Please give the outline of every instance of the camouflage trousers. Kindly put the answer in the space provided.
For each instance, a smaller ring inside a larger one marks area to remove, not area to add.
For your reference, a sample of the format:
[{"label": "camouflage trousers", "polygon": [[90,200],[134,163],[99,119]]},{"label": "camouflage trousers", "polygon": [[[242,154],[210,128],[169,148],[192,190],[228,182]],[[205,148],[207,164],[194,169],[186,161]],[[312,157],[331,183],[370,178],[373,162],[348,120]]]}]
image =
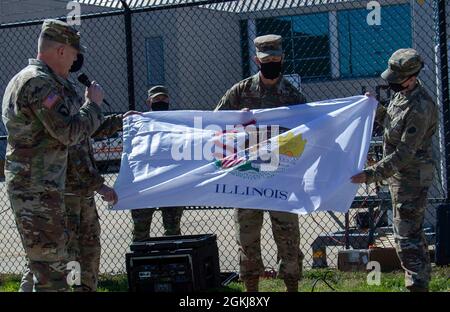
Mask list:
[{"label": "camouflage trousers", "polygon": [[[239,250],[240,276],[242,280],[262,275],[265,270],[261,256],[261,232],[263,221],[264,211],[252,209],[234,209],[234,214],[236,234],[236,238]],[[271,211],[269,212],[272,225],[272,230],[277,249],[278,277],[287,280],[299,280],[301,275],[302,267],[302,262],[304,257],[299,247],[300,239],[298,214]]]},{"label": "camouflage trousers", "polygon": [[38,193],[16,193],[10,190],[8,193],[17,226],[28,261],[28,269],[32,273],[31,277],[32,284],[30,288],[37,292],[62,291],[68,291],[69,287],[66,280],[67,274],[68,253],[67,252],[68,234],[66,230],[66,209],[62,192],[56,190]]},{"label": "camouflage trousers", "polygon": [[427,194],[430,181],[424,181],[423,175],[420,177],[411,172],[410,175],[401,177],[395,176],[389,179],[389,186],[392,199],[393,211],[393,220],[394,236],[396,244],[396,249],[403,268],[405,271],[405,286],[410,289],[416,288],[427,289],[431,276],[431,265],[428,247],[424,233],[423,228],[424,217],[427,204]]},{"label": "camouflage trousers", "polygon": [[[80,265],[81,285],[74,285],[74,291],[96,291],[98,281],[100,257],[101,250],[100,245],[100,225],[94,198],[94,195],[88,196],[66,195],[65,196],[65,203],[67,211],[67,226],[69,239],[67,245],[68,261],[77,261]],[[19,290],[21,292],[29,292],[33,291],[33,273],[29,266],[28,266],[23,274]]]},{"label": "camouflage trousers", "polygon": [[65,199],[68,215],[69,242],[68,247],[68,252],[71,260],[79,261],[81,272],[81,287],[75,287],[74,291],[96,291],[97,289],[101,253],[100,236],[101,232],[100,227],[99,218],[95,202],[94,193],[87,196],[82,196],[66,194]]},{"label": "camouflage trousers", "polygon": [[[133,241],[145,240],[145,239],[149,238],[150,229],[151,227],[152,219],[155,209],[136,209],[131,211],[131,213],[134,225],[133,230]],[[169,207],[165,208],[160,208],[162,215],[164,230],[165,230],[164,235],[181,235],[180,224],[183,211],[183,207]]]}]

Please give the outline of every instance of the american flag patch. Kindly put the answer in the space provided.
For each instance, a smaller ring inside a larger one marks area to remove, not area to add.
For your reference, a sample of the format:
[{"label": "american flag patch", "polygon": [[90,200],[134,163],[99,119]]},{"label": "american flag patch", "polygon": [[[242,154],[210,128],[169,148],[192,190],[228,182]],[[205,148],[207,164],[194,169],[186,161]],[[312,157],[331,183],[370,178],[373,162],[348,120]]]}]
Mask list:
[{"label": "american flag patch", "polygon": [[55,104],[57,103],[60,98],[59,95],[54,92],[52,92],[44,99],[43,104],[46,108],[51,109],[52,109]]}]

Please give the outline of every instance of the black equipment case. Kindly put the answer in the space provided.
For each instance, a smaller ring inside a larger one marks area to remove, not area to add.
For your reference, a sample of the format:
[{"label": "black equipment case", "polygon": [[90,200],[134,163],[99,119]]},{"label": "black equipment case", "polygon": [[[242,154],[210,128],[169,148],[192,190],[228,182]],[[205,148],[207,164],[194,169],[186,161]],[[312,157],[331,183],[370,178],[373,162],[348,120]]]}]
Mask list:
[{"label": "black equipment case", "polygon": [[129,291],[136,292],[182,292],[203,291],[207,289],[216,288],[220,287],[220,272],[217,243],[215,234],[204,234],[200,235],[172,236],[150,238],[144,241],[134,242],[130,247],[131,252],[126,254],[126,266],[128,278]]}]

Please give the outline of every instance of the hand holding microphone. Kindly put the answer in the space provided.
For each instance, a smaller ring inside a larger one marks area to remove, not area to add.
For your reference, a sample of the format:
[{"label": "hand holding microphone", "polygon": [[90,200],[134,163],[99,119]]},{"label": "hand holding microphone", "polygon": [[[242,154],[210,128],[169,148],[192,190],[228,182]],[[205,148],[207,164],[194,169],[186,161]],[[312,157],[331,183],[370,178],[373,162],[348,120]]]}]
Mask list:
[{"label": "hand holding microphone", "polygon": [[78,77],[78,81],[87,87],[85,94],[86,98],[100,106],[102,102],[109,106],[109,104],[104,98],[104,92],[102,88],[98,83],[94,81],[90,81],[87,75],[82,73]]}]

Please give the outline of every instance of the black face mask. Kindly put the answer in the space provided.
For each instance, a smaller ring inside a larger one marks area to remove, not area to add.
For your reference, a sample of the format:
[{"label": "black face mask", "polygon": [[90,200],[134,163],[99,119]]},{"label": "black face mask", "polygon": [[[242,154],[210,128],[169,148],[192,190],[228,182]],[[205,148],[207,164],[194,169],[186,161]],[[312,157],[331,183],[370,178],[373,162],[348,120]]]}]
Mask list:
[{"label": "black face mask", "polygon": [[84,62],[84,58],[83,54],[79,53],[77,56],[77,57],[76,61],[74,61],[70,69],[69,68],[69,72],[75,72],[79,71],[82,67]]},{"label": "black face mask", "polygon": [[261,72],[265,78],[270,79],[272,80],[277,78],[280,76],[282,68],[282,64],[281,61],[279,62],[275,62],[261,63]]},{"label": "black face mask", "polygon": [[392,91],[396,93],[399,92],[400,92],[406,89],[407,87],[402,86],[402,84],[393,83],[389,83],[389,87]]},{"label": "black face mask", "polygon": [[151,104],[151,107],[152,111],[167,111],[169,108],[169,103],[161,101],[159,101]]},{"label": "black face mask", "polygon": [[392,91],[396,92],[400,92],[405,90],[409,87],[405,87],[401,85],[411,78],[418,75],[419,72],[416,73],[410,76],[400,84],[401,83],[389,83],[389,87]]}]

